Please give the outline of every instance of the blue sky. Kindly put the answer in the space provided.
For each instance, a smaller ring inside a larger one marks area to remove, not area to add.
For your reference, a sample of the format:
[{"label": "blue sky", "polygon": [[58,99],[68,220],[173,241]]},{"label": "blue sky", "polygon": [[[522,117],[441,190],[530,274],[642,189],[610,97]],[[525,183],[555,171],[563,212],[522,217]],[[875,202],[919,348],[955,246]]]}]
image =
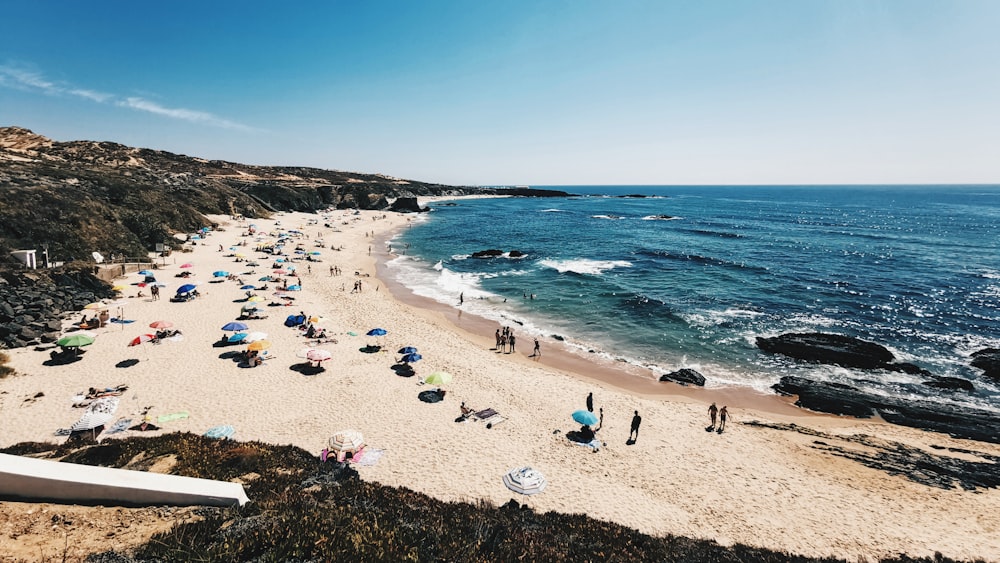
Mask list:
[{"label": "blue sky", "polygon": [[104,140],[201,157],[267,165],[298,165],[376,173],[453,184],[998,183],[1000,172],[1000,2],[963,0],[518,1],[363,0],[283,3],[246,1],[96,2],[5,2],[0,65],[0,125],[19,125],[57,140]]}]

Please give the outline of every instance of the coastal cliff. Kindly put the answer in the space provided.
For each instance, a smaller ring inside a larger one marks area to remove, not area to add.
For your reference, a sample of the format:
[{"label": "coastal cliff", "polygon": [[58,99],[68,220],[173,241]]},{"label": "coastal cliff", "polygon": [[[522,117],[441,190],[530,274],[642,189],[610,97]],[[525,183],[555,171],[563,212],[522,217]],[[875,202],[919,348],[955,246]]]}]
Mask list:
[{"label": "coastal cliff", "polygon": [[242,215],[248,217],[265,217],[276,211],[315,211],[328,208],[378,210],[390,208],[389,199],[478,194],[498,194],[522,196],[565,196],[570,194],[551,190],[487,188],[442,185],[381,175],[303,167],[260,166],[205,159],[107,142],[83,141],[58,142],[19,127],[0,127],[0,254],[8,261],[10,251],[20,249],[47,249],[50,261],[89,260],[93,251],[143,257],[158,244],[177,245],[171,234],[192,232],[211,223],[204,214]]}]

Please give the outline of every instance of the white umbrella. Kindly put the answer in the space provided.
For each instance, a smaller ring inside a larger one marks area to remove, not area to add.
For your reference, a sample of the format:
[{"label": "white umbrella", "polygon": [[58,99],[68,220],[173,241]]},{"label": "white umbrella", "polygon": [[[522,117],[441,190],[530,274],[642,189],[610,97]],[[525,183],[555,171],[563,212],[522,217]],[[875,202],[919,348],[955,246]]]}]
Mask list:
[{"label": "white umbrella", "polygon": [[261,332],[252,332],[247,334],[247,335],[243,340],[243,342],[248,343],[256,341],[263,340],[267,338],[267,333]]},{"label": "white umbrella", "polygon": [[306,358],[311,361],[320,362],[325,361],[331,359],[332,355],[329,351],[320,349],[311,349],[306,354]]},{"label": "white umbrella", "polygon": [[339,452],[348,452],[355,453],[365,446],[364,438],[360,432],[353,430],[343,430],[334,434],[329,440],[329,450]]},{"label": "white umbrella", "polygon": [[77,422],[73,424],[69,429],[73,432],[92,430],[106,424],[112,420],[119,403],[118,397],[105,397],[96,400],[90,404],[86,411]]},{"label": "white umbrella", "polygon": [[544,476],[539,472],[529,467],[514,468],[502,476],[503,482],[509,489],[520,494],[529,495],[540,493],[546,488],[547,482]]}]

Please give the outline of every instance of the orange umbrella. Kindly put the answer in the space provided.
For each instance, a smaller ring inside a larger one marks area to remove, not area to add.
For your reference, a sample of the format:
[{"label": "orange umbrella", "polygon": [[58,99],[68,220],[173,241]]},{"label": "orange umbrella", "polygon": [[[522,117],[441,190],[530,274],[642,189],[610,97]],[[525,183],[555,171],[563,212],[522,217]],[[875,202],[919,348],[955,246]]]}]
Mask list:
[{"label": "orange umbrella", "polygon": [[264,350],[270,348],[271,344],[268,340],[259,340],[249,344],[247,349],[250,351],[259,351]]}]

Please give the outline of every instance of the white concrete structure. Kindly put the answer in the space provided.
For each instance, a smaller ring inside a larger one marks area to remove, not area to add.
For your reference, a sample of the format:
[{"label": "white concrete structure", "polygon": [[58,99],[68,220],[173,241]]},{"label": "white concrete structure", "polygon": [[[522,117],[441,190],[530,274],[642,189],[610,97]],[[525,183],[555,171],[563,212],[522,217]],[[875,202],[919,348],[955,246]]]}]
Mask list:
[{"label": "white concrete structure", "polygon": [[249,501],[241,484],[188,477],[66,463],[4,454],[0,454],[0,498],[27,501],[136,506],[159,505],[189,506],[194,505],[224,506],[243,505]]},{"label": "white concrete structure", "polygon": [[19,250],[11,252],[14,257],[26,265],[26,267],[30,269],[37,269],[36,250]]}]

